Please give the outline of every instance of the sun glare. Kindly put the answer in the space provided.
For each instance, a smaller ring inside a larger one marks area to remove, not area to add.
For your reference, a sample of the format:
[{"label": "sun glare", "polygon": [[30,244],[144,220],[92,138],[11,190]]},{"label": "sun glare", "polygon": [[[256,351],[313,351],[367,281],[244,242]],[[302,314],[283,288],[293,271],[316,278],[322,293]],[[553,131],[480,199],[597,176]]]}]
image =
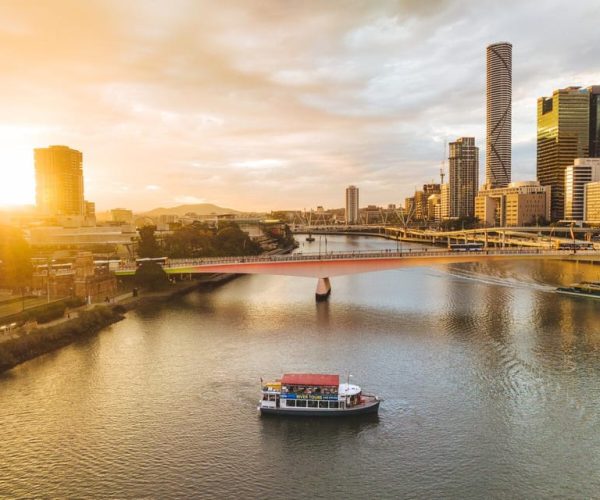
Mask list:
[{"label": "sun glare", "polygon": [[[33,155],[33,146],[28,144],[19,143],[18,134],[12,134],[8,133],[0,143],[0,207],[19,205],[35,204],[35,189]],[[0,126],[0,130],[4,135],[4,130]]]}]

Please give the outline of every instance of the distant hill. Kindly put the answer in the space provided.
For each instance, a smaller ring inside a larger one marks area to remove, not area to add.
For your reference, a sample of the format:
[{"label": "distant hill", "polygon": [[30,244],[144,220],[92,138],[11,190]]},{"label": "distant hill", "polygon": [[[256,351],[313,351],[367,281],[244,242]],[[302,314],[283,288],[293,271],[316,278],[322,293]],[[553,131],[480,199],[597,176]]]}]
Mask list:
[{"label": "distant hill", "polygon": [[215,214],[219,215],[226,214],[241,214],[242,212],[228,208],[220,207],[216,205],[208,203],[201,203],[199,204],[186,204],[168,208],[161,207],[139,214],[150,217],[157,217],[163,215],[174,215],[183,216],[187,213],[195,213],[199,215],[208,215]]}]

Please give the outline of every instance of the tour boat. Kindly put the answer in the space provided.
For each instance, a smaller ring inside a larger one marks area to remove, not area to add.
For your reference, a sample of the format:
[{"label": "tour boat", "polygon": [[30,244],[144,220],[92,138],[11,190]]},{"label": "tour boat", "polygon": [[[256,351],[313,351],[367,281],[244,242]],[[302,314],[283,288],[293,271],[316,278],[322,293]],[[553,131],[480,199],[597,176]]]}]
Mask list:
[{"label": "tour boat", "polygon": [[302,416],[346,416],[364,414],[374,414],[378,412],[381,400],[378,396],[364,394],[359,386],[348,383],[340,383],[340,375],[320,374],[284,374],[281,379],[263,383],[261,378],[262,396],[257,409],[263,414]]},{"label": "tour boat", "polygon": [[567,287],[559,287],[555,290],[559,293],[571,295],[591,298],[600,299],[600,282],[583,282],[571,285]]}]

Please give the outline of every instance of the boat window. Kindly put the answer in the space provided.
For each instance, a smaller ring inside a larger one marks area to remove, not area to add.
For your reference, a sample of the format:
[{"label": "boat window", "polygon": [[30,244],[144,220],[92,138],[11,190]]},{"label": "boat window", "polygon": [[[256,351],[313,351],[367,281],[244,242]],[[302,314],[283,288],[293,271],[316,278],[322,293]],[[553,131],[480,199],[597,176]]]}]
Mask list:
[{"label": "boat window", "polygon": [[265,401],[269,400],[269,396],[266,394],[264,394],[263,397],[263,401]]},{"label": "boat window", "polygon": [[296,401],[291,399],[288,399],[286,405],[286,406],[291,407],[295,407],[296,405]]},{"label": "boat window", "polygon": [[319,401],[319,408],[328,408],[328,402],[326,401]]},{"label": "boat window", "polygon": [[338,408],[339,406],[338,402],[337,401],[333,401],[331,402],[330,403],[330,408]]},{"label": "boat window", "polygon": [[269,397],[269,401],[274,401],[276,400],[276,396],[274,394],[270,394]]},{"label": "boat window", "polygon": [[318,407],[318,402],[313,400],[309,400],[308,403],[308,407],[310,407],[314,408]]},{"label": "boat window", "polygon": [[296,406],[299,407],[306,407],[307,405],[307,401],[305,400],[297,400],[296,402]]}]

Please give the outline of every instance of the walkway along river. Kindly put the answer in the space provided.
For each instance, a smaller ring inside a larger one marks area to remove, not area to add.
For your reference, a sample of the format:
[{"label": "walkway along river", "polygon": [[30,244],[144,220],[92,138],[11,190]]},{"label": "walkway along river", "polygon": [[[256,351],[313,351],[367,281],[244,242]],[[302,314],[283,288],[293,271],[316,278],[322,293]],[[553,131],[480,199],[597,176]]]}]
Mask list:
[{"label": "walkway along river", "polygon": [[[0,419],[3,431],[0,497],[38,496],[99,497],[263,497],[274,495],[290,498],[423,497],[594,497],[600,489],[600,329],[598,301],[558,295],[553,287],[578,281],[600,279],[600,265],[556,261],[448,264],[435,268],[416,268],[334,278],[330,302],[314,303],[314,279],[277,276],[244,276],[210,292],[196,292],[164,305],[139,309],[97,335],[26,363],[0,376]],[[273,377],[287,371],[313,371],[352,374],[353,380],[385,398],[378,418],[342,422],[259,418],[256,412],[260,377]],[[362,237],[330,236],[328,250],[371,250],[396,248],[396,242]],[[299,248],[303,252],[318,250],[319,238]]]}]

